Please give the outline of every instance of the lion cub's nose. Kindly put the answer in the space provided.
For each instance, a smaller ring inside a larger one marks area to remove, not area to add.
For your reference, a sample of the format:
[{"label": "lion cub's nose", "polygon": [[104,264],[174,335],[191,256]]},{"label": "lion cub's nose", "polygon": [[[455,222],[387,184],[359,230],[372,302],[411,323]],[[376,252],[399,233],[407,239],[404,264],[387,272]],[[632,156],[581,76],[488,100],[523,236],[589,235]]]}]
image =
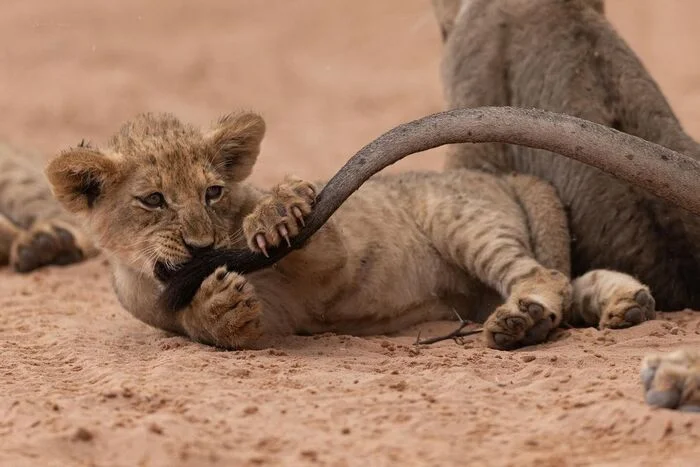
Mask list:
[{"label": "lion cub's nose", "polygon": [[199,239],[188,239],[183,236],[183,240],[186,247],[192,255],[208,250],[212,249],[214,242],[213,237],[207,237]]}]

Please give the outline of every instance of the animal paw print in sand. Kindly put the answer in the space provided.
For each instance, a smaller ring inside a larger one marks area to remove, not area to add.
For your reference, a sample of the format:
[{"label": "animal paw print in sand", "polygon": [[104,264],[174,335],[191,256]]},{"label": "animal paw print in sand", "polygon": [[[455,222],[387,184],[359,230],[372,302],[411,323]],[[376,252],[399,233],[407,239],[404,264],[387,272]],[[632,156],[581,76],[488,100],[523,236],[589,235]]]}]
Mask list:
[{"label": "animal paw print in sand", "polygon": [[255,209],[244,219],[243,229],[249,248],[253,251],[260,252],[268,256],[268,247],[276,247],[283,241],[291,246],[291,239],[298,235],[300,228],[305,225],[304,219],[311,213],[317,194],[313,184],[288,175],[283,183],[275,187],[269,196],[265,197]]}]

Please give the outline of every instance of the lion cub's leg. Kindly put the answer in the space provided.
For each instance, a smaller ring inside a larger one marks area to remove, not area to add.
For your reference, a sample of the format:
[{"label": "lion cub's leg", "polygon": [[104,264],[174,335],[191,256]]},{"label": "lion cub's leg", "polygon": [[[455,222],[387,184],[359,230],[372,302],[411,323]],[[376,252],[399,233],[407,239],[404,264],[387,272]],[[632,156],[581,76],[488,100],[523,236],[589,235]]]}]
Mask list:
[{"label": "lion cub's leg", "polygon": [[645,392],[645,399],[649,405],[685,411],[700,412],[700,351],[679,350],[670,353],[647,355],[642,362],[641,377]]},{"label": "lion cub's leg", "polygon": [[552,330],[561,324],[563,316],[571,305],[571,285],[568,277],[558,271],[545,268],[534,261],[530,266],[523,265],[518,268],[529,267],[529,271],[525,274],[515,273],[520,276],[513,283],[504,304],[497,308],[484,323],[484,334],[488,347],[507,350],[523,346],[544,342]]},{"label": "lion cub's leg", "polygon": [[[567,274],[546,267],[534,258],[527,219],[519,204],[504,193],[499,201],[477,200],[460,200],[435,206],[428,231],[435,246],[444,254],[482,282],[499,292],[505,301],[487,319],[484,325],[484,334],[488,345],[493,348],[508,349],[543,342],[551,331],[561,323],[564,311],[569,309],[571,298],[571,285]],[[473,186],[482,191],[493,190],[493,186]]]},{"label": "lion cub's leg", "polygon": [[655,301],[648,287],[629,275],[619,272],[607,270],[594,270],[583,275],[573,281],[573,300],[571,324],[584,324],[596,326],[600,328],[626,328],[655,318]]}]

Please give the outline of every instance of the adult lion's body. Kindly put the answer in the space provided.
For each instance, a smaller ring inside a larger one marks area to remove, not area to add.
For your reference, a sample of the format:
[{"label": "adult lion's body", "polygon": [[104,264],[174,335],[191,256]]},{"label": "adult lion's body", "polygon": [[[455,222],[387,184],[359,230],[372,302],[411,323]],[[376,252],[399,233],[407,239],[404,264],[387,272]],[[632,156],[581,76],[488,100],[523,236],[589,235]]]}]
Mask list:
[{"label": "adult lion's body", "polygon": [[[498,106],[534,107],[584,118],[643,138],[696,158],[700,157],[700,147],[685,133],[653,79],[604,17],[601,0],[435,0],[436,9],[446,41],[442,69],[445,95],[450,108]],[[611,268],[632,274],[651,286],[662,309],[700,308],[700,220],[692,215],[593,168],[548,152],[507,145],[484,144],[480,145],[457,145],[448,149],[447,168],[472,168],[496,173],[516,171],[542,177],[555,187],[568,212],[572,239],[572,273],[578,275],[595,268]]]}]

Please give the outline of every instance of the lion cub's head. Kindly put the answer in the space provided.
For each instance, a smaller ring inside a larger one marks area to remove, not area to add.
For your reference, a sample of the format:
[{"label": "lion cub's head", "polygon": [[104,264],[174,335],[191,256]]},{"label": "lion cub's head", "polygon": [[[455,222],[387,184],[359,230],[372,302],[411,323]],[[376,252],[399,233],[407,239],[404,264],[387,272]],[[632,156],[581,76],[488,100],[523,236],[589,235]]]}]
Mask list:
[{"label": "lion cub's head", "polygon": [[153,277],[157,268],[172,267],[188,260],[194,251],[216,247],[229,246],[235,232],[231,224],[244,201],[244,188],[241,182],[249,176],[256,160],[265,131],[265,124],[261,117],[250,112],[221,118],[209,131],[203,132],[179,121],[170,114],[144,114],[125,124],[103,149],[83,145],[64,151],[48,164],[46,173],[56,197],[67,210],[83,218],[99,245],[108,255],[142,273]]}]

